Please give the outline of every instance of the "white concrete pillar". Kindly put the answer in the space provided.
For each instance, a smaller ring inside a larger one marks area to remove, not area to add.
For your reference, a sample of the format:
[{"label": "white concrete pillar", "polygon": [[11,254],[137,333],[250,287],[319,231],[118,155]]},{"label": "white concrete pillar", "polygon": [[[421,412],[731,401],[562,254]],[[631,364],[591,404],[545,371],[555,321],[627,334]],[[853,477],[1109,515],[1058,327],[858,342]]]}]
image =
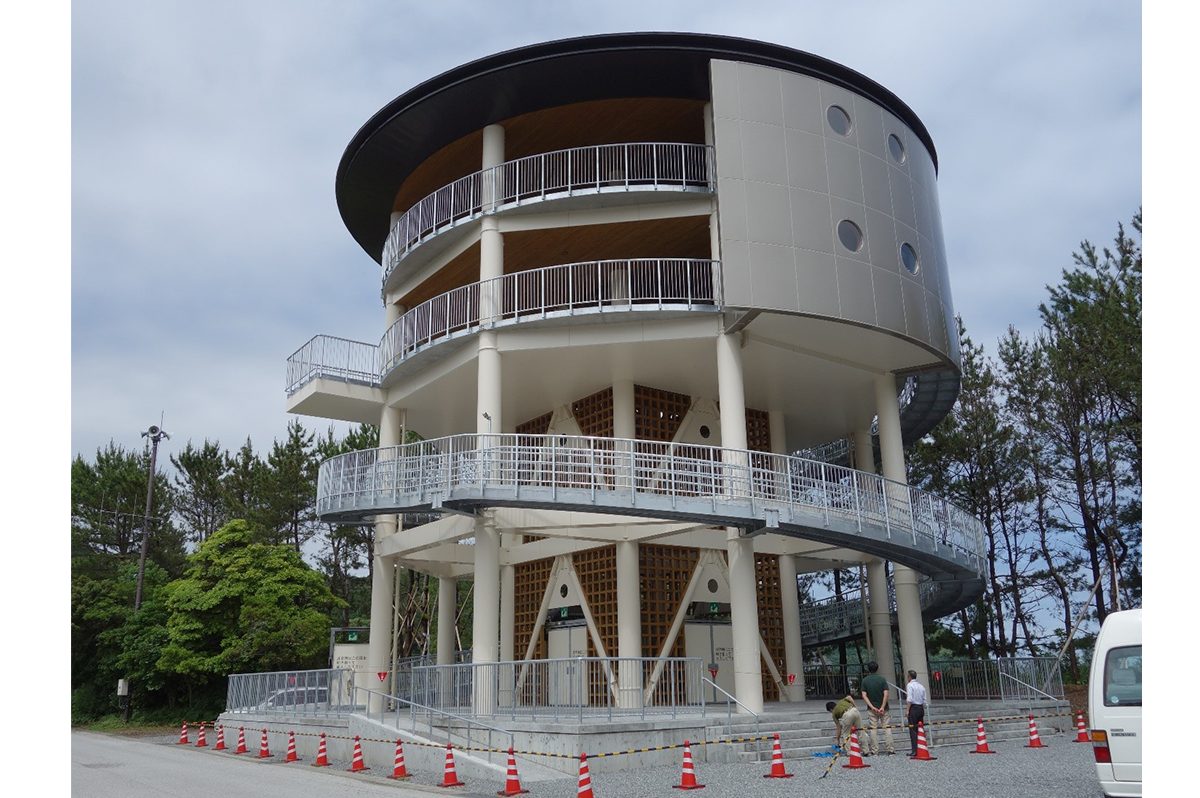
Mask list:
[{"label": "white concrete pillar", "polygon": [[[366,673],[355,679],[359,686],[370,684],[372,689],[380,690],[383,684],[374,678],[376,673],[391,671],[391,633],[394,611],[392,601],[394,570],[391,560],[373,553],[371,595],[370,628]],[[400,409],[385,406],[381,412],[379,431],[381,448],[398,445],[400,436]],[[375,540],[373,551],[378,551],[381,542],[397,530],[397,516],[393,514],[376,516],[374,528]],[[375,698],[371,703],[372,707],[378,707],[379,699]]]},{"label": "white concrete pillar", "polygon": [[437,665],[449,665],[455,663],[456,653],[457,580],[451,577],[438,577],[438,598],[437,619],[438,627],[436,657]]},{"label": "white concrete pillar", "polygon": [[[894,662],[894,645],[891,628],[887,581],[886,564],[882,559],[874,558],[867,561],[867,580],[866,591],[869,606],[868,615],[873,655],[879,666],[879,674],[892,683],[897,683]],[[874,475],[875,471],[873,444],[869,427],[864,426],[853,431],[855,466],[858,471]],[[875,484],[873,480],[863,480],[863,486]]]},{"label": "white concrete pillar", "polygon": [[[917,583],[917,572],[895,563],[893,568],[902,664],[902,670],[915,669],[922,684],[929,687],[927,659]],[[899,411],[898,394],[893,374],[877,375],[875,382],[876,407],[883,477],[896,483],[907,484]],[[894,488],[889,489],[889,512],[906,520],[899,523],[910,525],[907,490],[899,491]]]},{"label": "white concrete pillar", "polygon": [[795,675],[794,682],[786,687],[788,701],[803,701],[805,697],[802,642],[800,624],[799,602],[797,588],[797,571],[795,555],[783,554],[778,557],[780,577],[782,616],[784,636],[785,662],[787,673]]},{"label": "white concrete pillar", "polygon": [[[737,528],[727,528],[727,551],[730,576],[732,633],[734,653],[735,693],[739,701],[753,712],[761,712],[763,706],[762,673],[753,546],[753,538],[743,538]],[[747,445],[744,390],[741,355],[741,336],[721,334],[717,337],[718,384],[721,422],[721,446],[726,449],[745,450]],[[747,465],[744,454],[726,451],[723,461],[734,467],[731,471],[736,477],[730,487],[731,493],[742,493],[746,488],[741,470]]]},{"label": "white concrete pillar", "polygon": [[[505,163],[505,131],[503,127],[496,124],[485,126],[483,133],[481,167],[484,171]],[[482,179],[483,203],[485,212],[493,209],[502,199],[504,191],[501,170],[491,172],[485,171]]]},{"label": "white concrete pillar", "polygon": [[[499,615],[500,594],[499,589],[499,537],[492,514],[480,514],[475,526],[473,611],[472,660],[475,665],[498,662]],[[498,675],[494,667],[476,667],[473,674],[474,704],[476,714],[489,715],[494,713],[496,700],[495,681]]]},{"label": "white concrete pillar", "polygon": [[[788,674],[794,674],[794,682],[786,687],[786,701],[803,701],[805,696],[803,669],[803,656],[797,578],[796,560],[794,555],[779,555],[779,564],[786,675],[784,677],[786,683]],[[772,453],[786,456],[786,426],[782,409],[768,409],[768,418]],[[786,472],[781,471],[780,489],[786,488]]]},{"label": "white concrete pillar", "polygon": [[618,626],[617,656],[622,658],[618,670],[619,687],[618,706],[626,708],[639,708],[642,702],[643,671],[640,662],[627,660],[642,657],[639,548],[637,543],[632,541],[617,541],[616,548],[617,622]]},{"label": "white concrete pillar", "polygon": [[[500,631],[499,660],[509,662],[515,660],[515,565],[506,564],[501,567],[500,582]],[[521,543],[522,536],[511,533],[504,533],[500,536],[502,550],[506,553],[512,548]]]},{"label": "white concrete pillar", "polygon": [[613,434],[614,438],[632,439],[636,438],[635,391],[633,380],[614,380],[612,388],[613,392],[613,421],[614,427]]}]

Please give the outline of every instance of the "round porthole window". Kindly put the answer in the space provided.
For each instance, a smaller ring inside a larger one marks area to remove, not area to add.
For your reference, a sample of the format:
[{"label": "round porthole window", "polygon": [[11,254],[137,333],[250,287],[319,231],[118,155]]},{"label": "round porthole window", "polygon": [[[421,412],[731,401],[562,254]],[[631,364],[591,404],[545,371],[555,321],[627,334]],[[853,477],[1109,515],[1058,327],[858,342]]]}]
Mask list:
[{"label": "round porthole window", "polygon": [[889,134],[887,144],[890,155],[896,162],[902,164],[906,161],[907,155],[903,142],[894,134]]},{"label": "round porthole window", "polygon": [[918,273],[920,266],[920,262],[915,250],[909,243],[905,242],[900,249],[900,254],[903,265],[908,272],[914,275]]},{"label": "round porthole window", "polygon": [[852,252],[857,252],[861,250],[863,242],[863,234],[860,228],[854,222],[847,219],[840,222],[837,227],[837,236],[842,245],[848,250]]},{"label": "round porthole window", "polygon": [[711,433],[710,428],[706,425],[702,425],[699,430],[699,433],[702,438],[707,439],[709,438]]},{"label": "round porthole window", "polygon": [[564,598],[568,595],[568,587],[564,584],[560,586],[560,596]]},{"label": "round porthole window", "polygon": [[852,127],[852,122],[848,113],[841,107],[837,105],[831,105],[827,110],[827,120],[831,128],[840,135],[845,136],[849,135]]},{"label": "round porthole window", "polygon": [[718,589],[718,582],[714,579],[709,579],[707,583],[707,587],[710,594],[715,594]]}]

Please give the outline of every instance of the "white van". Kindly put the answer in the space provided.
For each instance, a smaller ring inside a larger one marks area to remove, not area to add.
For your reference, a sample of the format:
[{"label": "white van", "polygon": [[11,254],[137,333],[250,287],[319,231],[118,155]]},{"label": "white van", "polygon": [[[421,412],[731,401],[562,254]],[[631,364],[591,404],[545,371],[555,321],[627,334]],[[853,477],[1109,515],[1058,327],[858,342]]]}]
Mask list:
[{"label": "white van", "polygon": [[1142,796],[1142,620],[1140,608],[1108,614],[1096,642],[1090,673],[1088,690],[1090,728],[1096,767],[1101,787],[1106,797]]}]

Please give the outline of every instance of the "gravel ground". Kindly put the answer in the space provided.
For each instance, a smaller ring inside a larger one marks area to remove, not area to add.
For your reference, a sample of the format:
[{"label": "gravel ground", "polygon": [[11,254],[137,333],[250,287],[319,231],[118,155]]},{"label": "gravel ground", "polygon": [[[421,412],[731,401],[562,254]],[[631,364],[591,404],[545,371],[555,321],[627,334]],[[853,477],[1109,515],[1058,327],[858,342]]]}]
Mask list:
[{"label": "gravel ground", "polygon": [[[1101,798],[1090,745],[1074,743],[1067,735],[1054,735],[1041,750],[1024,748],[1017,740],[993,745],[994,756],[973,755],[969,745],[933,749],[934,762],[910,761],[904,753],[866,758],[869,768],[849,770],[842,767],[846,760],[841,758],[823,779],[829,758],[785,761],[791,779],[764,779],[770,764],[716,764],[697,761],[695,765],[698,781],[707,787],[701,796],[735,796],[739,798],[763,798],[805,796],[825,798],[861,798],[866,795],[913,796],[929,798]],[[671,788],[681,782],[679,765],[591,775],[595,798],[683,794]],[[420,773],[399,785],[386,779],[391,767],[378,767],[379,763],[370,763],[372,771],[352,777],[396,786],[399,796],[410,792],[492,798],[504,785],[498,781],[493,784],[469,783],[464,787],[446,791],[437,787],[442,774]],[[523,783],[532,798],[577,798],[577,777]],[[329,771],[342,775],[349,766],[349,762],[332,759]],[[175,740],[163,738],[164,745]]]}]

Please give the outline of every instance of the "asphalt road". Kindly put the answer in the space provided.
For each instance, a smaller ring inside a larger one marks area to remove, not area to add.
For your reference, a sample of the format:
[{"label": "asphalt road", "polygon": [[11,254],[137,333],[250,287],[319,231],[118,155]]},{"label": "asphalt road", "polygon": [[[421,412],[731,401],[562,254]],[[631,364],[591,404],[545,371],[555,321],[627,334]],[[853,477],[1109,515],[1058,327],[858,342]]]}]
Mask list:
[{"label": "asphalt road", "polygon": [[[1047,749],[1029,750],[1016,741],[992,744],[1000,753],[995,756],[971,756],[965,746],[934,748],[935,762],[916,763],[903,756],[870,758],[871,768],[847,771],[837,766],[822,780],[828,759],[787,760],[787,770],[796,776],[786,780],[763,779],[768,763],[725,765],[697,762],[697,777],[707,788],[702,797],[733,796],[740,798],[787,798],[798,795],[818,795],[822,798],[860,798],[865,795],[918,796],[922,798],[1100,798],[1090,745],[1074,744],[1066,734],[1050,737]],[[194,798],[207,795],[282,798],[388,796],[395,798],[451,794],[460,798],[491,798],[501,783],[473,783],[450,791],[437,788],[441,773],[416,773],[413,780],[400,784],[383,779],[390,769],[372,761],[370,774],[346,773],[348,762],[331,760],[331,768],[313,769],[305,763],[284,764],[278,751],[269,762],[175,744],[175,737],[129,738],[82,732],[72,732],[72,795],[90,798]],[[681,779],[678,765],[592,775],[596,798],[682,794],[670,788]],[[576,798],[577,782],[574,776],[522,785],[532,790],[530,798]]]},{"label": "asphalt road", "polygon": [[89,798],[196,798],[200,796],[252,796],[256,798],[303,798],[308,795],[329,798],[357,798],[377,796],[392,798],[428,797],[435,789],[414,789],[389,783],[373,783],[358,776],[329,768],[317,770],[300,763],[277,766],[242,757],[215,755],[186,746],[176,746],[159,738],[130,738],[83,732],[71,732],[71,765],[72,795]]}]

